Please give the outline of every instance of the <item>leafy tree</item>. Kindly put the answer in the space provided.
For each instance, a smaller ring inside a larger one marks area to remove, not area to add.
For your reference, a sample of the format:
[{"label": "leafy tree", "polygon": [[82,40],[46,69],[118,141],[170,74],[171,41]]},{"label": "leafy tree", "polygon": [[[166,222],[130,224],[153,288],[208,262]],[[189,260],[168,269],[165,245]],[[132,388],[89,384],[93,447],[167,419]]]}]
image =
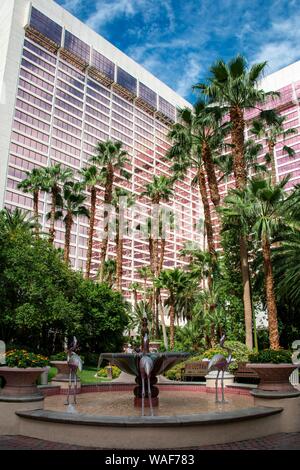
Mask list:
[{"label": "leafy tree", "polygon": [[[275,152],[275,148],[279,138],[282,137],[284,141],[286,137],[297,132],[295,128],[285,129],[284,125],[286,120],[286,116],[280,116],[273,110],[262,110],[258,119],[256,119],[252,122],[252,126],[250,130],[253,134],[259,138],[265,137],[268,149],[268,151],[265,155],[266,163],[271,163],[271,180],[273,185],[275,185],[277,181],[276,173]],[[295,155],[294,149],[286,145],[284,145],[282,150],[292,157]]]},{"label": "leafy tree", "polygon": [[129,163],[128,155],[126,151],[122,149],[122,142],[114,142],[109,140],[105,142],[98,142],[96,149],[96,154],[91,158],[91,162],[95,164],[99,169],[101,177],[103,181],[104,189],[104,234],[101,247],[100,260],[99,281],[102,282],[104,277],[104,269],[107,252],[108,242],[109,220],[109,206],[111,205],[113,196],[113,186],[117,172],[122,178],[129,179],[131,175],[125,168]]},{"label": "leafy tree", "polygon": [[26,172],[27,177],[23,181],[18,184],[18,189],[20,189],[25,193],[31,193],[33,197],[33,212],[35,223],[35,234],[37,239],[39,236],[39,226],[40,228],[39,220],[39,197],[40,191],[45,190],[46,179],[45,174],[45,170],[41,168],[35,168],[29,172]]},{"label": "leafy tree", "polygon": [[86,277],[89,278],[90,276],[91,266],[93,247],[93,243],[95,220],[96,208],[97,194],[97,190],[96,186],[103,183],[103,176],[96,165],[91,165],[83,169],[79,172],[83,178],[83,183],[85,187],[87,187],[90,193],[90,202],[91,206],[90,211],[89,225],[88,246],[87,252],[86,271]]},{"label": "leafy tree", "polygon": [[162,270],[158,278],[154,282],[156,287],[167,290],[168,296],[166,303],[169,305],[170,309],[169,313],[170,315],[170,346],[171,350],[174,349],[175,329],[174,325],[175,323],[175,314],[176,302],[180,296],[184,295],[190,287],[191,281],[190,276],[185,272],[178,268],[173,268],[175,269]]},{"label": "leafy tree", "polygon": [[115,209],[116,219],[116,234],[115,238],[116,248],[116,289],[122,293],[123,260],[124,242],[124,232],[126,231],[124,210],[134,205],[135,199],[133,195],[128,191],[124,189],[120,188],[115,188],[113,192],[112,203]]},{"label": "leafy tree", "polygon": [[73,175],[73,171],[69,168],[63,168],[61,164],[57,163],[45,169],[45,190],[51,194],[50,224],[49,233],[49,242],[53,244],[55,237],[55,226],[57,203],[58,205],[61,193],[61,185],[68,181],[72,179]]},{"label": "leafy tree", "polygon": [[70,244],[71,238],[71,232],[74,221],[74,217],[82,216],[89,217],[89,211],[84,205],[86,198],[85,194],[83,192],[83,188],[80,182],[71,181],[67,181],[64,185],[61,197],[59,201],[59,206],[60,210],[56,211],[56,218],[62,218],[65,225],[65,236],[64,259],[66,263],[69,263]]},{"label": "leafy tree", "polygon": [[128,307],[121,295],[117,292],[110,289],[108,285],[104,284],[100,284],[89,280],[83,280],[80,284],[75,296],[76,303],[79,307],[82,314],[82,318],[78,329],[77,336],[82,349],[91,353],[95,353],[117,351],[121,351],[123,340],[123,333],[129,322],[129,318],[127,312]]},{"label": "leafy tree", "polygon": [[[238,55],[226,64],[222,59],[215,62],[210,69],[210,75],[206,83],[198,83],[194,88],[200,90],[213,101],[216,105],[229,113],[231,128],[231,139],[233,158],[233,166],[236,188],[241,189],[245,187],[247,182],[247,173],[244,148],[245,144],[245,140],[244,136],[245,126],[244,113],[246,109],[252,108],[261,103],[264,103],[268,97],[276,95],[274,92],[265,92],[257,86],[258,83],[266,66],[266,62],[255,64],[248,68],[245,58],[240,55]],[[247,244],[246,238],[242,236],[240,240],[240,248],[241,268],[243,283],[243,297],[245,318],[246,340],[247,346],[251,349],[253,344],[252,335],[252,307]]]},{"label": "leafy tree", "polygon": [[244,190],[232,190],[225,199],[226,204],[223,211],[227,218],[239,223],[250,233],[259,240],[262,251],[266,297],[268,313],[270,345],[272,349],[279,349],[279,338],[277,312],[271,255],[271,245],[274,238],[287,224],[285,205],[284,187],[288,179],[284,179],[273,187],[270,182],[266,180],[252,179]]},{"label": "leafy tree", "polygon": [[180,178],[184,176],[189,168],[196,168],[196,175],[192,182],[193,185],[198,184],[200,196],[202,201],[204,212],[204,217],[208,248],[212,256],[215,256],[215,251],[214,236],[211,213],[206,185],[206,176],[203,153],[205,154],[206,164],[210,173],[211,191],[215,204],[219,205],[220,198],[215,174],[211,160],[212,145],[216,146],[216,142],[220,143],[219,135],[216,135],[215,124],[212,130],[212,136],[210,135],[209,126],[207,132],[204,125],[200,126],[198,124],[199,120],[211,119],[211,115],[203,112],[202,101],[198,103],[193,110],[186,108],[179,111],[182,123],[176,123],[172,128],[169,135],[173,145],[169,150],[166,155],[173,163],[172,170],[174,173],[174,178]]}]

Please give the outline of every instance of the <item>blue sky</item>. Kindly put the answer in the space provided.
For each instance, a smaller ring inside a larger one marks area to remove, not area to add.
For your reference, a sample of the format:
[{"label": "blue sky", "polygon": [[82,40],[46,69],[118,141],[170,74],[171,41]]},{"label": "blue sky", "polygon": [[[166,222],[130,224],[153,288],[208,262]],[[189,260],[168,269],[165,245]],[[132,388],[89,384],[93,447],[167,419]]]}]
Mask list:
[{"label": "blue sky", "polygon": [[141,0],[55,0],[61,5],[130,56],[188,100],[195,101],[195,96],[191,90],[191,85],[204,79],[212,62],[219,58],[227,60],[239,53],[244,54],[250,63],[268,59],[268,74],[299,59],[300,55],[300,0]]}]

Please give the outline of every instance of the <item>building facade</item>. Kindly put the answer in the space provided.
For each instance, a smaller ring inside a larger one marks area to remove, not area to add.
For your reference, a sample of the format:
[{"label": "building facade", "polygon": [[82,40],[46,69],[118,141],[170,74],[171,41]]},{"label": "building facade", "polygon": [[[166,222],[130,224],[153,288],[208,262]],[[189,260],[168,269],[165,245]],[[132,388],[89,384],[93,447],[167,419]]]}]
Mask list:
[{"label": "building facade", "polygon": [[[169,166],[164,156],[169,146],[167,136],[170,125],[176,121],[176,107],[190,106],[186,101],[135,62],[51,0],[2,0],[0,8],[0,80],[1,100],[0,153],[0,207],[32,209],[32,198],[18,190],[17,185],[25,176],[26,171],[59,163],[71,168],[76,172],[87,165],[88,159],[95,154],[95,147],[98,141],[121,140],[129,155],[130,163],[126,168],[132,175],[128,182],[119,177],[115,185],[125,188],[136,196],[138,203],[136,207],[126,212],[127,230],[124,239],[124,263],[123,270],[124,290],[129,292],[130,284],[138,278],[137,269],[149,264],[148,242],[141,228],[141,223],[146,223],[151,210],[149,200],[140,196],[146,184],[152,181],[154,174],[171,176]],[[197,191],[191,188],[192,175],[191,171],[184,180],[176,183],[174,197],[165,206],[174,213],[174,222],[166,228],[165,268],[185,263],[177,255],[186,242],[196,241],[200,243],[202,239],[197,227],[202,217],[202,209]],[[79,218],[74,224],[72,231],[70,257],[73,266],[84,271],[86,261],[88,230],[88,220]],[[92,271],[95,276],[99,266],[99,261],[103,220],[103,188],[99,187],[97,195],[97,208]],[[42,192],[39,202],[40,219],[44,230],[48,228],[47,213],[50,207],[50,196]],[[62,221],[57,221],[55,246],[64,248],[64,227]],[[109,241],[108,258],[115,258],[114,235]]]}]

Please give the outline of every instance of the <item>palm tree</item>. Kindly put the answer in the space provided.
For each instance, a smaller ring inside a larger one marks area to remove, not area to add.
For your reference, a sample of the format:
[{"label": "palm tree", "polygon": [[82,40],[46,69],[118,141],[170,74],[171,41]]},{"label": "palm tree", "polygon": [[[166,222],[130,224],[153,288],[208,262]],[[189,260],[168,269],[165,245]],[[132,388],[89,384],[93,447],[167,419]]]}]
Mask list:
[{"label": "palm tree", "polygon": [[98,142],[96,149],[96,154],[91,158],[91,162],[97,166],[103,179],[104,191],[104,233],[101,247],[100,258],[99,281],[102,282],[104,277],[104,265],[107,253],[109,224],[109,216],[110,206],[112,202],[114,180],[117,172],[124,178],[129,179],[131,175],[125,168],[126,164],[129,164],[128,155],[126,151],[122,149],[122,142],[114,142],[109,140],[105,142]]},{"label": "palm tree", "polygon": [[144,283],[144,296],[146,299],[147,284],[147,280],[151,278],[152,276],[152,271],[150,267],[148,266],[143,266],[137,270],[140,278],[143,279]]},{"label": "palm tree", "polygon": [[130,290],[132,291],[134,300],[134,308],[135,308],[138,302],[138,292],[140,289],[140,284],[137,282],[132,282],[130,286]]},{"label": "palm tree", "polygon": [[268,315],[269,325],[269,337],[271,349],[280,349],[279,339],[277,313],[271,254],[271,246],[276,236],[282,230],[288,226],[288,222],[286,199],[284,191],[288,178],[285,178],[272,187],[270,180],[251,179],[247,187],[243,190],[233,190],[225,199],[226,204],[224,211],[227,215],[239,214],[240,224],[246,227],[248,224],[248,230],[254,237],[258,239],[261,245],[264,269],[264,277]]},{"label": "palm tree", "polygon": [[298,229],[284,233],[284,239],[280,242],[280,246],[274,249],[274,261],[275,279],[277,279],[277,290],[280,296],[284,297],[292,304],[300,308],[300,229],[299,227]]},{"label": "palm tree", "polygon": [[[245,187],[247,182],[247,175],[244,148],[245,140],[244,136],[245,126],[244,113],[246,109],[252,108],[261,103],[264,103],[268,97],[278,95],[273,92],[265,92],[257,86],[260,79],[266,66],[266,62],[255,64],[248,69],[245,58],[240,55],[238,55],[227,64],[222,60],[218,60],[210,69],[211,74],[207,83],[198,83],[194,88],[200,90],[219,107],[221,106],[223,110],[229,113],[231,129],[231,140],[233,156],[233,169],[235,180],[236,188],[241,189]],[[251,291],[249,269],[247,240],[244,236],[240,238],[240,248],[241,268],[243,284],[243,296],[246,334],[246,345],[251,349],[253,348],[252,327],[252,308]]]},{"label": "palm tree", "polygon": [[[86,197],[83,191],[82,183],[73,181],[68,181],[64,184],[59,204],[59,210],[56,211],[56,219],[63,218],[65,226],[65,235],[64,258],[65,263],[69,263],[70,243],[71,235],[71,231],[74,221],[74,217],[83,216],[89,217],[89,211],[84,205]],[[51,214],[48,214],[48,217],[51,217]]]},{"label": "palm tree", "polygon": [[175,316],[176,302],[180,296],[183,296],[185,292],[189,289],[191,281],[189,275],[185,272],[178,268],[173,268],[175,269],[162,270],[159,276],[154,281],[155,286],[161,289],[167,289],[169,296],[168,294],[167,302],[170,308],[169,312],[170,318],[170,346],[171,350],[174,349],[175,329],[174,325],[175,321]]},{"label": "palm tree", "polygon": [[[178,110],[179,117],[182,125],[190,129],[194,143],[199,146],[207,179],[210,192],[210,196],[213,203],[216,208],[220,205],[220,197],[217,179],[215,170],[214,153],[218,151],[228,130],[228,124],[221,125],[222,112],[220,108],[215,107],[210,110],[209,103],[203,97],[196,102],[193,112],[190,108],[183,108]],[[178,136],[178,130],[181,131],[181,126],[177,124],[171,130],[169,134],[170,138],[175,140],[175,149],[171,148],[168,153],[169,158],[178,158],[176,144],[176,140]],[[193,156],[190,154],[185,156],[191,160],[189,165],[192,167],[199,162],[193,162]]]},{"label": "palm tree", "polygon": [[[152,206],[152,217],[148,221],[148,236],[149,244],[150,264],[153,276],[155,277],[159,276],[160,269],[162,265],[163,261],[165,243],[163,240],[164,227],[162,227],[162,213],[160,205],[162,201],[168,202],[173,194],[173,180],[162,175],[155,175],[152,182],[147,184],[144,192],[141,193],[141,197],[147,196],[151,200]],[[158,315],[159,303],[159,290],[154,287],[154,319],[155,335],[158,336],[159,324]],[[159,253],[159,240],[161,234],[161,253]]]},{"label": "palm tree", "polygon": [[[277,181],[276,172],[275,152],[275,148],[280,136],[284,139],[289,135],[294,134],[298,131],[295,128],[285,129],[284,124],[286,120],[286,116],[280,116],[273,110],[267,110],[265,111],[261,111],[259,118],[253,121],[250,131],[259,138],[265,137],[268,149],[268,151],[265,155],[266,163],[271,163],[271,177],[272,185],[275,185]],[[295,155],[294,149],[284,144],[283,149],[291,158]]]},{"label": "palm tree", "polygon": [[[205,171],[203,153],[205,154],[206,165],[210,175],[210,190],[215,205],[219,206],[220,198],[214,168],[211,162],[211,146],[215,138],[215,127],[212,127],[211,133],[205,129],[204,124],[202,127],[198,125],[198,121],[208,119],[203,111],[201,101],[198,107],[196,104],[194,112],[188,108],[179,110],[181,122],[174,125],[169,133],[169,137],[173,143],[166,156],[174,162],[172,168],[176,179],[185,175],[189,168],[196,168],[196,175],[192,182],[193,186],[197,183],[204,210],[204,220],[208,246],[210,252],[214,257],[215,251],[214,235],[210,208],[206,184],[206,175]],[[211,120],[212,115],[209,114]]]},{"label": "palm tree", "polygon": [[9,209],[5,208],[0,212],[0,218],[1,232],[4,233],[7,238],[13,239],[19,233],[32,233],[32,231],[36,226],[34,217],[31,217],[29,211],[22,211],[21,209],[17,208],[13,211]]},{"label": "palm tree", "polygon": [[39,236],[39,230],[40,226],[39,221],[39,197],[40,191],[45,190],[45,169],[39,168],[35,168],[31,171],[26,173],[27,177],[23,181],[19,183],[17,187],[25,193],[31,193],[33,196],[33,212],[35,223],[35,235],[37,239]]},{"label": "palm tree", "polygon": [[116,260],[112,259],[106,259],[104,263],[104,271],[103,282],[107,284],[111,289],[115,283],[116,277]]},{"label": "palm tree", "polygon": [[50,167],[47,167],[45,171],[46,181],[46,191],[51,194],[51,202],[50,219],[49,238],[49,242],[53,244],[55,237],[55,230],[56,208],[59,203],[59,199],[61,191],[61,184],[72,179],[73,173],[70,168],[63,168],[61,164],[55,164]]},{"label": "palm tree", "polygon": [[93,246],[93,241],[95,221],[96,205],[97,195],[97,191],[96,186],[103,182],[103,178],[99,171],[98,167],[95,165],[90,165],[89,167],[83,168],[80,172],[83,178],[83,182],[84,186],[88,188],[90,193],[90,202],[91,206],[90,213],[89,225],[88,246],[87,252],[86,271],[86,278],[90,277],[91,266]]},{"label": "palm tree", "polygon": [[123,213],[125,209],[130,207],[134,204],[135,200],[134,196],[128,191],[124,189],[120,188],[115,188],[113,192],[112,203],[115,209],[116,217],[116,234],[115,238],[116,246],[116,289],[122,293],[123,260],[124,232],[126,231],[124,213]]}]

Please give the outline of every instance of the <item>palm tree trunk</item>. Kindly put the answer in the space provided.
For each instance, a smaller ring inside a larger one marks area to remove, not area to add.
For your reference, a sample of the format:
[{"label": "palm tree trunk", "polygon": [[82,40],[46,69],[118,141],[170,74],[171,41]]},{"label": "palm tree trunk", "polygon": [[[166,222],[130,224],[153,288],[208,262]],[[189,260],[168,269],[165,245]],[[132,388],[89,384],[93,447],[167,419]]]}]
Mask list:
[{"label": "palm tree trunk", "polygon": [[210,148],[207,144],[203,144],[202,149],[202,157],[207,177],[210,193],[211,199],[215,207],[218,208],[220,204],[220,197],[217,180],[216,176],[215,169],[211,154]]},{"label": "palm tree trunk", "polygon": [[50,219],[49,238],[49,242],[53,244],[54,243],[55,235],[55,222],[56,204],[58,188],[55,186],[53,186],[51,192],[51,200]]},{"label": "palm tree trunk", "polygon": [[276,172],[276,168],[274,150],[275,146],[273,142],[269,141],[268,144],[268,149],[271,162],[271,179],[272,185],[275,185],[277,181]]},{"label": "palm tree trunk", "polygon": [[175,337],[175,325],[174,327],[175,319],[175,309],[174,300],[172,296],[171,295],[170,302],[170,349],[172,350],[174,349]]},{"label": "palm tree trunk", "polygon": [[[199,190],[204,210],[204,219],[207,238],[208,249],[212,257],[212,261],[216,259],[216,254],[214,242],[214,236],[212,223],[210,210],[206,186],[205,174],[203,169],[199,167],[198,174],[198,178]],[[211,278],[209,275],[208,279],[209,287],[211,284]]]},{"label": "palm tree trunk", "polygon": [[[233,165],[236,189],[243,189],[247,183],[247,174],[244,153],[244,132],[245,126],[243,110],[238,107],[230,109],[230,118],[232,126],[231,133],[231,138],[233,146]],[[253,347],[252,324],[253,313],[252,312],[252,305],[250,275],[248,257],[248,243],[245,236],[241,236],[240,241],[240,255],[243,289],[243,298],[245,322],[245,328],[246,344],[251,350]]]},{"label": "palm tree trunk", "polygon": [[277,310],[275,298],[274,285],[271,258],[270,242],[266,236],[262,236],[262,248],[264,264],[265,281],[265,285],[267,305],[268,312],[269,334],[270,348],[276,350],[280,348],[278,327]]},{"label": "palm tree trunk", "polygon": [[163,334],[164,346],[167,351],[168,349],[168,340],[165,323],[164,314],[164,310],[162,302],[161,295],[159,295],[159,304],[160,310],[161,322]]},{"label": "palm tree trunk", "polygon": [[117,239],[116,256],[116,289],[120,292],[122,292],[122,277],[123,271],[122,267],[123,259],[123,238],[118,235]]},{"label": "palm tree trunk", "polygon": [[112,164],[109,164],[107,168],[107,176],[105,188],[104,201],[105,206],[104,213],[104,222],[105,220],[104,233],[101,248],[100,255],[100,259],[99,282],[103,282],[104,277],[105,263],[108,245],[109,217],[109,208],[107,208],[107,205],[110,205],[112,201],[112,196],[114,176],[114,172]]},{"label": "palm tree trunk", "polygon": [[245,328],[245,332],[246,346],[251,350],[253,347],[252,322],[252,311],[251,290],[249,270],[248,253],[248,245],[246,237],[242,236],[240,238],[240,258],[241,268],[243,287],[243,302],[244,308]]},{"label": "palm tree trunk", "polygon": [[91,264],[92,258],[93,242],[94,226],[95,222],[96,200],[96,190],[95,186],[92,186],[90,190],[91,198],[91,209],[90,213],[89,230],[88,247],[87,251],[86,272],[86,278],[90,278]]},{"label": "palm tree trunk", "polygon": [[244,134],[245,124],[244,119],[243,110],[237,107],[230,109],[230,118],[232,126],[231,133],[231,137],[233,148],[233,167],[236,186],[239,190],[245,187],[247,182],[247,174],[244,153]]},{"label": "palm tree trunk", "polygon": [[33,208],[35,223],[35,236],[38,240],[39,236],[39,191],[34,191],[33,194]]},{"label": "palm tree trunk", "polygon": [[69,212],[66,216],[65,227],[65,239],[64,256],[64,260],[68,265],[69,261],[70,245],[71,234],[71,230],[73,223],[72,215]]},{"label": "palm tree trunk", "polygon": [[158,276],[163,268],[164,259],[166,243],[166,239],[165,238],[161,238],[160,257],[159,263]]}]

